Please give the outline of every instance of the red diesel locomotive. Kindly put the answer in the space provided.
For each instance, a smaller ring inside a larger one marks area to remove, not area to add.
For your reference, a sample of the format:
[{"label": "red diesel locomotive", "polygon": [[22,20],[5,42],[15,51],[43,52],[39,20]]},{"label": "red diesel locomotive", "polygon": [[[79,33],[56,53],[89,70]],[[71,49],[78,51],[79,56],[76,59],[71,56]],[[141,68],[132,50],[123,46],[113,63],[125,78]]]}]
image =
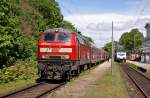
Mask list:
[{"label": "red diesel locomotive", "polygon": [[69,78],[73,75],[77,75],[81,72],[79,71],[86,69],[90,67],[94,64],[96,64],[102,61],[107,59],[108,55],[106,52],[101,50],[97,48],[93,45],[85,40],[83,36],[79,33],[76,33],[72,31],[65,29],[60,28],[56,28],[54,29],[50,29],[42,33],[39,39],[38,46],[38,73],[40,74],[40,78],[43,79],[50,79],[54,80],[67,79],[71,79]]}]

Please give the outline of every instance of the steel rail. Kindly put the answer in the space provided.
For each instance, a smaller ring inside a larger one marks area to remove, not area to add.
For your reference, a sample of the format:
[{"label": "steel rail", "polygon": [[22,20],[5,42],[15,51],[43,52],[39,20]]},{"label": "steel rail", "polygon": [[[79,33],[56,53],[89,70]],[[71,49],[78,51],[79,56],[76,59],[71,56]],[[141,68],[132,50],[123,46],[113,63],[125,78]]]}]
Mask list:
[{"label": "steel rail", "polygon": [[[38,83],[32,84],[28,86],[24,87],[20,89],[18,89],[9,93],[8,93],[1,95],[0,94],[0,98],[18,98],[18,96],[21,98],[21,97],[25,97],[26,98],[27,95],[27,98],[43,98],[43,96],[45,96],[50,93],[54,91],[66,83],[64,82],[59,84],[55,84],[51,83],[53,84],[48,83],[40,82],[42,83]],[[40,90],[39,91],[39,92],[36,91]]]},{"label": "steel rail", "polygon": [[150,78],[147,77],[140,72],[136,70],[131,67],[130,67],[126,64],[122,64],[123,69],[128,76],[133,82],[137,87],[143,94],[145,97],[146,98],[150,98]]}]

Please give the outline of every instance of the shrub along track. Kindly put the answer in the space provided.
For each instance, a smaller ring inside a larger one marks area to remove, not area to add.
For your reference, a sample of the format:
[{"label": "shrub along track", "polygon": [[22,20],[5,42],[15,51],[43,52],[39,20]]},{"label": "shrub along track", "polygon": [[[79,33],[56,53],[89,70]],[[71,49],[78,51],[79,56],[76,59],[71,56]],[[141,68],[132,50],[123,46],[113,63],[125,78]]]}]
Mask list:
[{"label": "shrub along track", "polygon": [[143,94],[144,97],[146,98],[150,98],[150,78],[149,78],[145,76],[141,73],[132,68],[127,65],[128,64],[122,63],[124,64],[121,64],[124,71],[129,77],[137,87]]},{"label": "shrub along track", "polygon": [[47,95],[60,87],[65,84],[65,82],[56,84],[57,83],[53,84],[55,83],[48,83],[42,82],[40,83],[36,83],[29,86],[25,87],[22,88],[11,92],[3,95],[0,95],[0,98],[45,98]]}]

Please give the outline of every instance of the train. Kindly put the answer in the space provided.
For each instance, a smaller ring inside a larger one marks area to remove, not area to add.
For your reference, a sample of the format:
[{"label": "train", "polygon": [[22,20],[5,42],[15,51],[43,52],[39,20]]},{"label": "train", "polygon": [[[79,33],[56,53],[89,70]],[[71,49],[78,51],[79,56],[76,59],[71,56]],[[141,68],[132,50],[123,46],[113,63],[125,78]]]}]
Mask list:
[{"label": "train", "polygon": [[77,76],[83,70],[85,70],[99,63],[108,59],[108,53],[101,49],[97,48],[94,44],[89,42],[84,38],[80,32],[74,32],[74,31],[62,28],[52,28],[54,29],[49,29],[41,33],[38,43],[38,67],[38,73],[40,77],[40,79],[61,80],[68,80],[73,76]]},{"label": "train", "polygon": [[126,57],[126,52],[124,51],[117,51],[115,54],[115,61],[120,62],[126,62],[127,56]]},{"label": "train", "polygon": [[130,60],[133,61],[141,61],[141,57],[139,53],[133,52],[135,53],[131,53],[130,56]]}]

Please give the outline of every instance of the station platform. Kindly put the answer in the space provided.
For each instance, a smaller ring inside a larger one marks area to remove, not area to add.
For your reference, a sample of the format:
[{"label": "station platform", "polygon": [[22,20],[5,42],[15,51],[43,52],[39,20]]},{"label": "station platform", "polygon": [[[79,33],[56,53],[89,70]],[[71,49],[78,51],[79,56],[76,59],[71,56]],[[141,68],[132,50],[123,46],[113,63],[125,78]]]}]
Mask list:
[{"label": "station platform", "polygon": [[150,71],[150,64],[146,63],[137,62],[135,61],[131,61],[127,60],[127,62],[134,64],[145,69]]}]

